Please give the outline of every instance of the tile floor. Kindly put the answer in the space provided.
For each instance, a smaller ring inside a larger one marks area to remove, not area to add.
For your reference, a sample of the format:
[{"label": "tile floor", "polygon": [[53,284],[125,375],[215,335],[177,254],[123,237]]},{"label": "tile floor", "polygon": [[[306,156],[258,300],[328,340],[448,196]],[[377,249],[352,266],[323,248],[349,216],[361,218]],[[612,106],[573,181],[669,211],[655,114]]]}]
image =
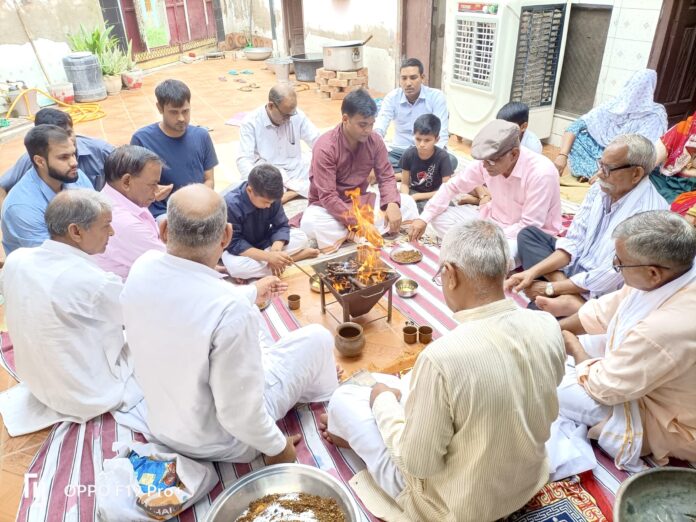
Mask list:
[{"label": "tile floor", "polygon": [[[76,124],[76,132],[101,138],[115,145],[127,144],[134,130],[160,119],[155,105],[154,88],[159,81],[172,77],[185,81],[192,90],[192,122],[212,129],[211,133],[220,162],[215,171],[216,187],[220,191],[239,177],[235,164],[239,127],[225,125],[225,121],[237,113],[251,110],[266,102],[268,89],[274,84],[274,74],[266,69],[263,63],[229,59],[204,61],[186,65],[179,64],[162,68],[146,76],[143,88],[135,91],[127,91],[99,102],[106,115],[103,119]],[[0,522],[14,520],[22,489],[24,473],[49,430],[23,437],[10,438],[4,426],[0,426]],[[401,356],[412,359],[420,349],[419,345],[407,346],[400,338],[400,328],[405,318],[396,311],[391,326],[384,321],[372,324],[367,349],[370,361],[365,357],[356,361],[345,361],[347,369],[387,367]],[[337,124],[340,119],[340,102],[322,99],[314,89],[298,92],[299,107],[306,112],[318,128],[327,129]],[[305,278],[291,277],[289,291],[302,293],[305,304],[297,314],[302,323],[319,322],[331,328],[333,320],[320,314],[318,306],[318,295],[308,291]],[[0,145],[0,172],[4,172],[24,150],[22,139],[18,137]],[[459,155],[468,155],[469,146],[453,137],[448,146]],[[9,388],[15,381],[0,369],[0,391]],[[229,69],[241,70],[249,69],[255,74],[233,76],[228,74]],[[249,92],[240,91],[239,87],[254,82],[260,86]],[[4,329],[4,312],[0,305],[0,327]],[[544,153],[553,158],[555,150],[547,146]],[[236,82],[235,79],[244,79],[247,83]]]}]

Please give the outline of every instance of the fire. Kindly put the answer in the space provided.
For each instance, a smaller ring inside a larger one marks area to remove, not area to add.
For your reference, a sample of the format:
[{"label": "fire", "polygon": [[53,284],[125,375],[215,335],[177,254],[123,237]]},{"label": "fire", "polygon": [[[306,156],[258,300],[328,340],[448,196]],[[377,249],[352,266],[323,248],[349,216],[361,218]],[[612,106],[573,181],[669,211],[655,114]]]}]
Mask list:
[{"label": "fire", "polygon": [[344,193],[351,199],[352,205],[352,217],[356,219],[355,231],[357,236],[365,239],[370,244],[363,244],[358,247],[358,263],[361,263],[357,273],[357,276],[361,283],[368,285],[380,283],[387,277],[382,270],[375,270],[375,266],[379,266],[380,249],[383,245],[385,241],[374,226],[374,209],[370,204],[360,205],[360,188],[355,188]]},{"label": "fire", "polygon": [[333,288],[340,293],[342,293],[350,289],[352,285],[348,279],[342,278],[336,278],[332,283]]}]

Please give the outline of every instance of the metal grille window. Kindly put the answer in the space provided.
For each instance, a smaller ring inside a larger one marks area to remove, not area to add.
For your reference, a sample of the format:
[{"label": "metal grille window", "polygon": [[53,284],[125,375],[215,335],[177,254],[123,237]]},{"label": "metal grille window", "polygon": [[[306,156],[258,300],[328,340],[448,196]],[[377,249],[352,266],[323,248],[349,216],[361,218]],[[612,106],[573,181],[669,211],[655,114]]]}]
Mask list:
[{"label": "metal grille window", "polygon": [[460,18],[456,21],[456,29],[452,78],[456,82],[490,90],[492,86],[493,65],[496,31],[497,26],[496,22],[485,22]]},{"label": "metal grille window", "polygon": [[527,104],[530,108],[551,105],[553,101],[554,86],[558,67],[566,8],[564,4],[545,6],[529,6],[522,9],[520,19],[518,40],[511,94],[511,101],[520,101]]}]

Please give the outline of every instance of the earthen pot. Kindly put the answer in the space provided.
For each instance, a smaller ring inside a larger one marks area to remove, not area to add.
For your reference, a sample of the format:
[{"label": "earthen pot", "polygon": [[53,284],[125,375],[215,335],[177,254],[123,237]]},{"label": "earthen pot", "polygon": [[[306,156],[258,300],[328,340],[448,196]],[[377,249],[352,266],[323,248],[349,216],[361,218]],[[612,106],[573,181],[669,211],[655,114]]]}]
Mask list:
[{"label": "earthen pot", "polygon": [[351,322],[346,322],[339,325],[336,330],[335,343],[336,348],[344,357],[356,357],[360,355],[363,349],[365,342],[363,327],[359,324]]}]

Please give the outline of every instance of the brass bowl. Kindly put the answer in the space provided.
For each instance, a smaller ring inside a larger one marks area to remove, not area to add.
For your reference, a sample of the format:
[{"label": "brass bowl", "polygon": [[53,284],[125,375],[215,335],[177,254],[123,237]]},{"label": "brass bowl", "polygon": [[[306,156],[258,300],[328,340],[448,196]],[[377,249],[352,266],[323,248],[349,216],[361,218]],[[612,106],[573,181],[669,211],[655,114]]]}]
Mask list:
[{"label": "brass bowl", "polygon": [[[310,283],[310,289],[313,291],[317,293],[321,293],[321,284],[319,275],[314,274],[316,275],[311,276],[309,281]],[[328,286],[324,285],[324,293],[327,293],[329,291]]]},{"label": "brass bowl", "polygon": [[398,295],[403,298],[409,298],[415,296],[418,292],[418,283],[411,279],[403,278],[395,283],[395,287]]}]

